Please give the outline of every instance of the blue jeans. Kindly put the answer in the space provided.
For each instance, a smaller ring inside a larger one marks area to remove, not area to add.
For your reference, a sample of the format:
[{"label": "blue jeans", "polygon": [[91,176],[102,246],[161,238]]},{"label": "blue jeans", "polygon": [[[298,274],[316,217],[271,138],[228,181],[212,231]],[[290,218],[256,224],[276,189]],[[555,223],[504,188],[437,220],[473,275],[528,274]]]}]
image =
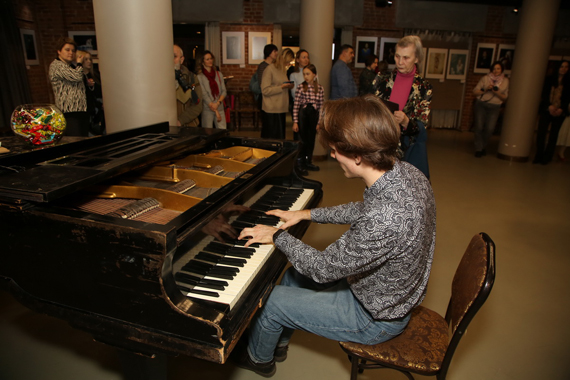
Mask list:
[{"label": "blue jeans", "polygon": [[474,143],[475,147],[475,151],[481,151],[486,148],[488,142],[493,133],[500,114],[500,104],[494,104],[478,100],[476,100],[474,111],[474,127],[475,139]]},{"label": "blue jeans", "polygon": [[276,347],[287,345],[295,329],[307,331],[332,340],[353,342],[367,344],[375,344],[386,341],[400,334],[407,325],[411,314],[396,320],[374,320],[352,293],[346,280],[341,280],[333,283],[319,284],[302,275],[291,267],[285,274],[280,285],[276,286],[252,325],[248,346],[248,352],[253,361],[257,363],[264,363],[272,361]]}]

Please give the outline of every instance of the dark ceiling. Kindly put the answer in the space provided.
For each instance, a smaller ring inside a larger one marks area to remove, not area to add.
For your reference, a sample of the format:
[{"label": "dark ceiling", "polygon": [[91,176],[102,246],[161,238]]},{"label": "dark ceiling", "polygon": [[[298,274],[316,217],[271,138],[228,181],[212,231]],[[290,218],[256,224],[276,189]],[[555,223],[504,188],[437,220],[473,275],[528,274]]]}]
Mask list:
[{"label": "dark ceiling", "polygon": [[[523,5],[523,0],[415,0],[418,1],[424,1],[431,2],[435,1],[440,2],[468,3],[473,4],[489,5],[498,6],[509,6],[519,8]],[[560,0],[560,9],[570,9],[570,0]]]}]

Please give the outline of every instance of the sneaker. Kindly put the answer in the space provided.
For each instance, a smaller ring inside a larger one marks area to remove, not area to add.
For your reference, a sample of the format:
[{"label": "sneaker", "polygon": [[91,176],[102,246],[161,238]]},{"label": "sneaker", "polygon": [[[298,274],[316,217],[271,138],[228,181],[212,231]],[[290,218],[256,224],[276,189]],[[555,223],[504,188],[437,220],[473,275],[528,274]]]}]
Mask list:
[{"label": "sneaker", "polygon": [[252,361],[246,349],[240,351],[237,360],[237,366],[241,368],[249,370],[254,372],[261,376],[268,378],[273,376],[276,372],[275,360],[267,363],[256,363]]},{"label": "sneaker", "polygon": [[288,349],[288,344],[287,346],[279,347],[277,347],[274,353],[274,358],[275,362],[279,362],[280,363],[285,361],[287,357]]},{"label": "sneaker", "polygon": [[317,166],[311,163],[309,163],[305,165],[306,169],[310,171],[318,171],[320,170],[319,166]]}]

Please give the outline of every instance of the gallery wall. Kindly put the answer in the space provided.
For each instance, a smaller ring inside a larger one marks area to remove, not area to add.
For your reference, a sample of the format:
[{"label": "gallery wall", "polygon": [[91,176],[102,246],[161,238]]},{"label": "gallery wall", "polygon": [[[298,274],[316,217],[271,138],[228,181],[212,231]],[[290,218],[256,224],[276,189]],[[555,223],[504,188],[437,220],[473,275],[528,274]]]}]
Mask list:
[{"label": "gallery wall", "polygon": [[[460,110],[460,118],[454,127],[465,130],[470,128],[472,120],[471,105],[474,99],[471,91],[484,74],[474,72],[477,49],[481,43],[496,45],[495,55],[501,45],[515,45],[518,20],[508,7],[449,3],[428,2],[417,0],[398,0],[390,7],[377,7],[375,0],[336,0],[335,26],[351,33],[352,46],[357,46],[357,40],[362,37],[376,38],[378,42],[374,50],[378,52],[383,38],[400,38],[406,34],[415,33],[431,36],[424,41],[429,57],[430,49],[443,49],[449,54],[451,50],[468,51],[468,61],[464,79],[451,79],[446,71],[442,78],[430,78],[434,88],[433,110]],[[264,32],[273,34],[275,24],[282,23],[294,24],[299,16],[297,9],[300,0],[283,1],[275,0],[219,0],[206,2],[209,10],[199,9],[205,2],[194,0],[173,0],[173,19],[182,22],[206,23],[219,20],[220,32],[244,32],[245,64],[226,64],[217,60],[223,75],[234,77],[228,83],[228,90],[233,93],[247,91],[250,78],[258,64],[250,64],[247,59],[249,50],[248,41],[248,32]],[[19,29],[33,30],[37,49],[37,64],[27,65],[27,71],[33,102],[54,102],[53,95],[47,74],[50,62],[56,57],[56,41],[62,36],[66,36],[71,32],[95,32],[95,27],[91,0],[12,0]],[[552,53],[562,57],[570,54],[570,48],[563,35],[570,35],[568,24],[557,20],[562,26],[557,25],[557,41],[553,46]],[[357,82],[362,68],[352,67],[352,72]],[[124,62],[131,65],[137,62]],[[561,15],[558,20],[565,20]]]}]

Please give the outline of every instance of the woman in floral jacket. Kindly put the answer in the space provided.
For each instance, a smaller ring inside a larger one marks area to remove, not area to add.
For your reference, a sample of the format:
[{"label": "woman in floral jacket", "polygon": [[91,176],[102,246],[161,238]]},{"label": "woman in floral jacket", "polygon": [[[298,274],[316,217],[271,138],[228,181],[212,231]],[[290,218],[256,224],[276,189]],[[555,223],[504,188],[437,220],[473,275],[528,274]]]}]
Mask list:
[{"label": "woman in floral jacket", "polygon": [[421,40],[418,36],[405,36],[397,43],[395,57],[396,69],[389,73],[377,76],[374,82],[375,93],[379,98],[398,104],[398,110],[394,112],[394,116],[401,129],[401,147],[404,152],[404,161],[408,161],[419,169],[429,178],[429,169],[426,146],[427,136],[426,127],[428,123],[432,93],[432,86],[420,76],[416,64],[423,60],[423,52]]}]

